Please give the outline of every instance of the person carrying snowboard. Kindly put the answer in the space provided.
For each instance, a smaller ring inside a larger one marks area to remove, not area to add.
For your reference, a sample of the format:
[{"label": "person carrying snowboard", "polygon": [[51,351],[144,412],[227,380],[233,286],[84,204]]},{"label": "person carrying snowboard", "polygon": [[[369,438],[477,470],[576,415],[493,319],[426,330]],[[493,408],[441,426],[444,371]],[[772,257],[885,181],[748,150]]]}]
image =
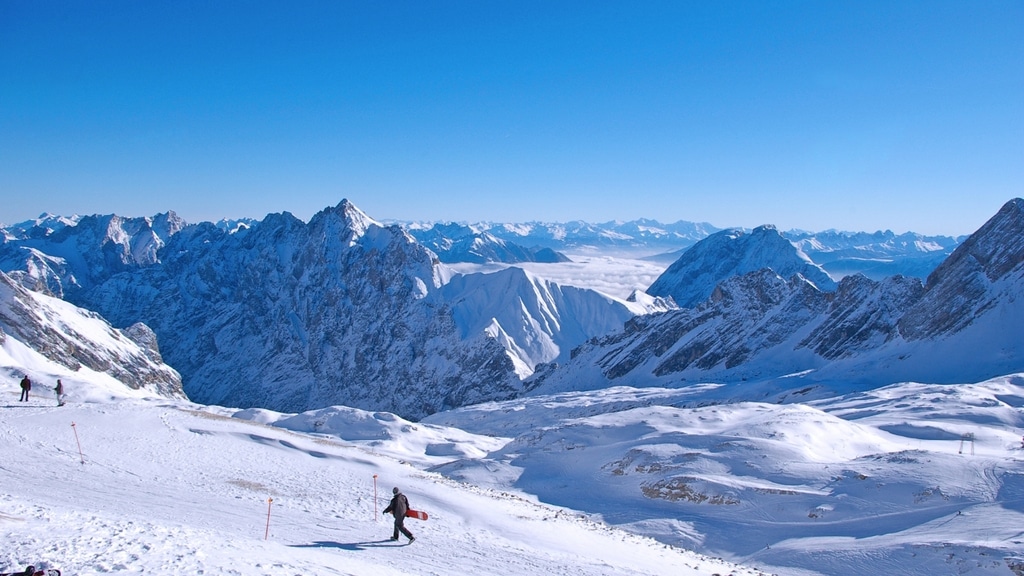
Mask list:
[{"label": "person carrying snowboard", "polygon": [[64,391],[63,384],[59,378],[54,389],[56,396],[58,406],[62,406],[65,404],[64,397]]},{"label": "person carrying snowboard", "polygon": [[23,379],[22,379],[20,384],[22,391],[19,401],[29,401],[29,392],[31,389],[31,382],[27,375],[24,375]]},{"label": "person carrying snowboard", "polygon": [[394,517],[394,530],[393,535],[390,540],[398,541],[400,532],[409,538],[410,544],[416,539],[408,529],[404,527],[404,522],[409,506],[407,497],[402,493],[398,487],[393,487],[393,493],[394,495],[389,505],[384,509],[383,514],[392,513]]}]

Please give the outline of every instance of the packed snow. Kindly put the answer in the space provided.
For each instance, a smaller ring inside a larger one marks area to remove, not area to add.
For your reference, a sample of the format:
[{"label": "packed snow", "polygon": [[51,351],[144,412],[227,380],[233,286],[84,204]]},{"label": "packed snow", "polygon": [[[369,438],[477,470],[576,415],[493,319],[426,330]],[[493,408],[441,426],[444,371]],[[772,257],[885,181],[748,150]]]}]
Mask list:
[{"label": "packed snow", "polygon": [[[387,413],[372,413],[339,407],[297,415],[209,407],[132,390],[86,372],[65,380],[68,404],[58,407],[49,381],[38,375],[28,402],[18,402],[20,371],[57,375],[61,371],[7,337],[0,360],[0,572],[20,570],[28,565],[59,569],[68,576],[111,574],[363,575],[372,574],[610,574],[753,575],[759,572],[657,542],[653,539],[613,527],[569,509],[543,504],[527,493],[471,486],[426,469],[455,459],[483,457],[508,441],[449,428],[409,422]],[[413,507],[430,513],[429,521],[406,520],[417,540],[389,542],[393,522],[382,514],[393,486],[401,487]]]},{"label": "packed snow", "polygon": [[[10,338],[4,346],[0,418],[0,539],[0,571],[32,565],[59,568],[66,574],[476,574],[500,572],[514,574],[1010,574],[1024,549],[1024,374],[957,386],[907,383],[806,404],[779,405],[749,402],[701,407],[700,397],[718,387],[708,384],[687,389],[614,389],[568,393],[467,407],[413,423],[388,413],[334,407],[298,414],[221,408],[159,397],[81,376],[68,385],[69,404],[59,408],[46,382],[38,383],[29,402],[20,402]],[[393,486],[402,487],[414,508],[429,512],[429,521],[406,520],[417,541],[390,542],[392,519],[381,514]],[[29,367],[45,371],[44,361],[30,359]]]}]

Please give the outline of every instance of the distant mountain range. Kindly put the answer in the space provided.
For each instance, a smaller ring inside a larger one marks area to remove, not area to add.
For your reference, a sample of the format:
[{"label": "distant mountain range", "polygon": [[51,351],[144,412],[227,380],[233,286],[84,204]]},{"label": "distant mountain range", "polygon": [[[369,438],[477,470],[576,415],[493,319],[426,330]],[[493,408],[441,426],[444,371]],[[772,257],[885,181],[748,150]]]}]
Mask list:
[{"label": "distant mountain range", "polygon": [[165,359],[182,374],[187,395],[198,402],[296,411],[336,404],[390,411],[413,417],[476,402],[513,397],[523,392],[521,380],[540,365],[567,360],[571,349],[592,337],[617,328],[634,315],[669,306],[655,299],[628,302],[585,289],[562,287],[515,269],[496,274],[458,276],[398,226],[383,226],[345,201],[314,216],[308,224],[286,213],[269,215],[261,222],[186,225],[171,212],[151,218],[85,217],[54,227],[49,218],[35,226],[7,232],[0,248],[0,265],[25,287],[59,297],[99,313],[119,327],[143,322],[158,335]]},{"label": "distant mountain range", "polygon": [[[832,377],[847,383],[887,383],[906,377],[938,382],[959,378],[974,381],[1024,368],[1019,333],[1021,322],[1022,200],[1012,200],[983,228],[964,241],[913,235],[824,233],[812,235],[779,232],[769,225],[748,231],[688,223],[663,226],[653,221],[600,224],[387,227],[346,201],[318,213],[307,224],[285,212],[254,221],[187,224],[171,212],[150,218],[48,216],[2,230],[0,266],[12,283],[96,312],[113,325],[152,331],[165,361],[181,373],[184,392],[198,402],[295,412],[337,404],[418,417],[453,407],[547,391],[590,389],[617,384],[682,386],[697,381],[747,382],[748,394],[781,398],[797,389],[816,390]],[[411,233],[431,235],[433,245],[457,235],[474,259],[523,257],[512,245],[532,245],[534,259],[543,251],[653,251],[691,243],[646,293],[622,301],[587,289],[563,286],[515,268],[492,274],[457,274]],[[858,273],[835,282],[812,255],[832,263],[924,261],[950,250],[958,246],[924,281],[903,274],[874,280]],[[33,303],[11,289],[4,302]],[[55,347],[40,343],[39,353],[53,356]],[[130,371],[133,360],[125,360],[117,370]]]},{"label": "distant mountain range", "polygon": [[[923,281],[898,275],[877,282],[860,275],[843,278],[834,291],[824,290],[799,271],[784,277],[769,266],[733,276],[731,267],[715,286],[709,298],[694,306],[630,319],[623,331],[594,339],[575,351],[569,364],[537,376],[530,385],[537,393],[600,388],[616,385],[677,387],[696,382],[729,382],[743,387],[740,398],[778,400],[799,389],[803,395],[841,386],[870,387],[906,380],[942,383],[979,380],[1024,369],[1024,341],[1020,337],[1024,323],[1024,200],[1014,199],[964,242]],[[737,261],[730,248],[722,248],[720,253],[700,259],[707,263]],[[741,259],[751,257],[759,248],[747,246]],[[686,253],[706,251],[699,244]],[[736,396],[735,387],[724,395]]]},{"label": "distant mountain range", "polygon": [[[644,219],[627,222],[585,223],[478,223],[474,224],[397,222],[420,242],[438,254],[443,263],[466,263],[502,262],[512,264],[524,262],[557,262],[569,260],[572,254],[601,254],[652,260],[671,264],[696,243],[723,230],[706,223],[680,221],[673,224],[663,224],[653,220]],[[859,273],[876,280],[895,275],[925,277],[952,252],[963,238],[944,236],[926,236],[910,232],[898,235],[890,231],[867,232],[843,232],[831,230],[822,232],[788,231],[779,234],[835,279]],[[728,229],[730,234],[753,232],[741,229]]]},{"label": "distant mountain range", "polygon": [[628,222],[609,222],[596,224],[579,221],[564,223],[481,223],[469,224],[449,223],[395,222],[408,230],[416,238],[428,244],[442,245],[446,242],[466,237],[488,237],[519,246],[528,246],[535,250],[545,248],[559,252],[598,252],[608,254],[650,255],[676,250],[691,245],[719,229],[709,224],[680,221],[673,224],[662,224],[653,220],[642,219]]}]

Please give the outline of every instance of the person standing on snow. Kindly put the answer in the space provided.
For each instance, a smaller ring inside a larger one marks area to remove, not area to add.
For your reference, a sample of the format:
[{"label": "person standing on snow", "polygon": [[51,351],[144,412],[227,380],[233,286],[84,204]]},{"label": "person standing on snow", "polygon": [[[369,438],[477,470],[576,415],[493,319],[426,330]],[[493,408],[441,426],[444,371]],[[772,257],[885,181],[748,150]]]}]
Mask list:
[{"label": "person standing on snow", "polygon": [[416,539],[408,529],[404,527],[404,522],[409,506],[407,497],[402,493],[398,487],[393,487],[393,493],[394,495],[389,505],[384,509],[383,514],[391,512],[394,516],[394,531],[391,540],[397,542],[400,532],[409,538],[410,544]]},{"label": "person standing on snow", "polygon": [[54,388],[58,405],[59,406],[63,406],[65,402],[63,397],[64,395],[64,390],[63,385],[60,379],[58,379],[55,388]]},{"label": "person standing on snow", "polygon": [[22,391],[19,401],[29,401],[29,392],[31,389],[31,382],[27,375],[24,375],[23,379],[22,379],[20,384]]}]

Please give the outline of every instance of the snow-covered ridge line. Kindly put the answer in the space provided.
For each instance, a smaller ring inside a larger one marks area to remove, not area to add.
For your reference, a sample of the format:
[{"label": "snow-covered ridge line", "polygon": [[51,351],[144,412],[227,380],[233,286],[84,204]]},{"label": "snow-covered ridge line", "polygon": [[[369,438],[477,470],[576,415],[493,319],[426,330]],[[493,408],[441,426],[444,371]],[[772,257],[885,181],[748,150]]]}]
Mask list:
[{"label": "snow-covered ridge line", "polygon": [[[651,386],[682,386],[695,381],[727,382],[746,399],[787,398],[791,391],[806,388],[821,396],[834,392],[835,384],[866,389],[902,380],[941,382],[973,381],[1024,369],[1024,342],[1018,337],[1024,321],[1024,200],[1016,199],[1009,202],[936,269],[924,284],[918,279],[895,276],[879,282],[858,275],[842,279],[833,293],[824,291],[799,273],[786,278],[768,267],[724,279],[705,272],[701,262],[724,263],[727,277],[757,251],[704,250],[700,243],[692,249],[701,258],[680,258],[680,271],[670,269],[664,276],[683,288],[693,288],[684,280],[705,275],[713,277],[699,286],[702,291],[713,285],[710,298],[680,310],[629,319],[625,330],[589,341],[574,352],[572,360],[560,370],[544,374],[532,383],[537,393],[600,388],[612,385]],[[708,245],[721,244],[709,236]],[[756,263],[772,259],[753,258]]]}]

